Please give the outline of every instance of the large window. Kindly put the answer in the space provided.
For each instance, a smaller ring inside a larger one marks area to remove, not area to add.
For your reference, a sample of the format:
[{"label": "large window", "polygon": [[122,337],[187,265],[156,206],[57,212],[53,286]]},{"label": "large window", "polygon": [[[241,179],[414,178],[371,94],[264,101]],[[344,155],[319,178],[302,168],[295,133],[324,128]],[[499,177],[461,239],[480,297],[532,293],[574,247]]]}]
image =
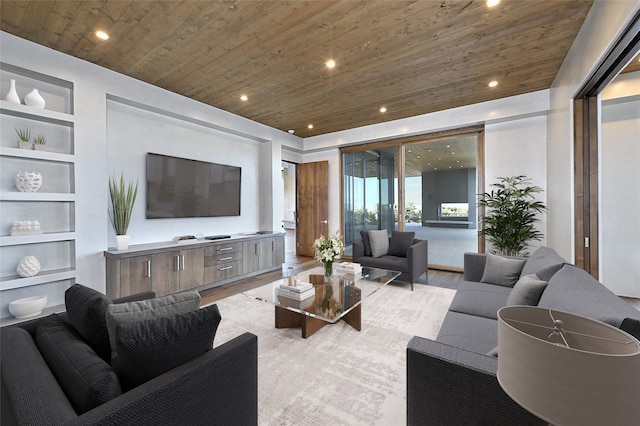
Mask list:
[{"label": "large window", "polygon": [[432,267],[457,270],[462,269],[464,251],[478,251],[483,246],[478,240],[478,224],[477,195],[482,187],[481,166],[478,154],[482,149],[482,129],[475,128],[387,142],[380,144],[346,148],[342,149],[343,173],[343,230],[348,255],[353,241],[361,238],[360,231],[375,229],[414,231],[417,238],[429,239],[429,262]]}]

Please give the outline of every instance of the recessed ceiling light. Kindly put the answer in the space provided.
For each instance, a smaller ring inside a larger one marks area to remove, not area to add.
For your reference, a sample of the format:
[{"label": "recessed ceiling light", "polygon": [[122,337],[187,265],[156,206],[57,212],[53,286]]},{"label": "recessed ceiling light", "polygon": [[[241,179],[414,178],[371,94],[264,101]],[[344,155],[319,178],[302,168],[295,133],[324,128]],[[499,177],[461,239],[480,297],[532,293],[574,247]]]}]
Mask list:
[{"label": "recessed ceiling light", "polygon": [[455,155],[455,152],[451,152],[452,155]]},{"label": "recessed ceiling light", "polygon": [[495,81],[492,81],[487,85],[492,88],[497,86],[498,84],[498,82],[494,80]]},{"label": "recessed ceiling light", "polygon": [[95,35],[100,39],[103,40],[107,40],[109,39],[109,35],[106,32],[102,31],[96,31]]},{"label": "recessed ceiling light", "polygon": [[313,127],[313,124],[309,124],[307,127],[309,128],[307,129],[313,129],[314,125]]},{"label": "recessed ceiling light", "polygon": [[379,113],[384,113],[388,110],[387,109],[386,107],[381,107],[379,111],[381,112]]},{"label": "recessed ceiling light", "polygon": [[410,149],[407,151],[410,153],[413,151]]},{"label": "recessed ceiling light", "polygon": [[497,6],[500,2],[500,0],[487,0],[486,4],[489,8]]},{"label": "recessed ceiling light", "polygon": [[291,134],[294,134],[295,131],[292,129],[287,131],[289,132],[287,133]]},{"label": "recessed ceiling light", "polygon": [[248,96],[243,94],[243,95],[240,96],[240,98],[242,101],[246,101],[248,100]]},{"label": "recessed ceiling light", "polygon": [[329,60],[326,62],[326,66],[331,69],[335,67],[336,65],[335,61],[333,60]]},{"label": "recessed ceiling light", "polygon": [[417,159],[421,158],[420,155],[417,155],[416,157]]},{"label": "recessed ceiling light", "polygon": [[450,148],[450,145],[447,145],[447,148]]}]

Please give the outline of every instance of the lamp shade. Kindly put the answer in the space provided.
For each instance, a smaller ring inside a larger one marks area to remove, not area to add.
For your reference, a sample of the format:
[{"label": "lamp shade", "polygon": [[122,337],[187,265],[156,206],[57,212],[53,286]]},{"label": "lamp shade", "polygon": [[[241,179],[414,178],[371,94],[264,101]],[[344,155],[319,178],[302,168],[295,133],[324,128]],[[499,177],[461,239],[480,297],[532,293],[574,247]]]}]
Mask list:
[{"label": "lamp shade", "polygon": [[554,425],[637,425],[640,420],[640,342],[630,335],[610,325],[571,313],[539,307],[523,306],[509,306],[498,310],[498,381],[506,393],[521,406],[540,418]]}]

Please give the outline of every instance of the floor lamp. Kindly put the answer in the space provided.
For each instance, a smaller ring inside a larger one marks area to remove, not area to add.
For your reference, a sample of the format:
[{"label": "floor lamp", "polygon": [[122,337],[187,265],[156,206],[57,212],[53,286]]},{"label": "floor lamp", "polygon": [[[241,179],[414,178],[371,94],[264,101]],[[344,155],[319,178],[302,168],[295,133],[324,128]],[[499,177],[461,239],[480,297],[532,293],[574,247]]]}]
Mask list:
[{"label": "floor lamp", "polygon": [[640,342],[630,335],[610,325],[574,314],[546,308],[527,306],[509,306],[498,310],[498,381],[506,393],[519,404],[533,414],[553,425],[640,425]]}]

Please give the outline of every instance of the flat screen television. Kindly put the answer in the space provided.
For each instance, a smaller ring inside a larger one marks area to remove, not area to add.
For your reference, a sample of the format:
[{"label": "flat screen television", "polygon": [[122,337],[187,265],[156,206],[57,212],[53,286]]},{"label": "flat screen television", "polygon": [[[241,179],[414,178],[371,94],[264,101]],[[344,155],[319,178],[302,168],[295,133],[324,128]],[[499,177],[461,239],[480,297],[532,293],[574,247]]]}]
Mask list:
[{"label": "flat screen television", "polygon": [[147,162],[146,215],[148,219],[202,217],[240,216],[241,186],[241,168],[237,167],[151,153],[147,153]]}]

